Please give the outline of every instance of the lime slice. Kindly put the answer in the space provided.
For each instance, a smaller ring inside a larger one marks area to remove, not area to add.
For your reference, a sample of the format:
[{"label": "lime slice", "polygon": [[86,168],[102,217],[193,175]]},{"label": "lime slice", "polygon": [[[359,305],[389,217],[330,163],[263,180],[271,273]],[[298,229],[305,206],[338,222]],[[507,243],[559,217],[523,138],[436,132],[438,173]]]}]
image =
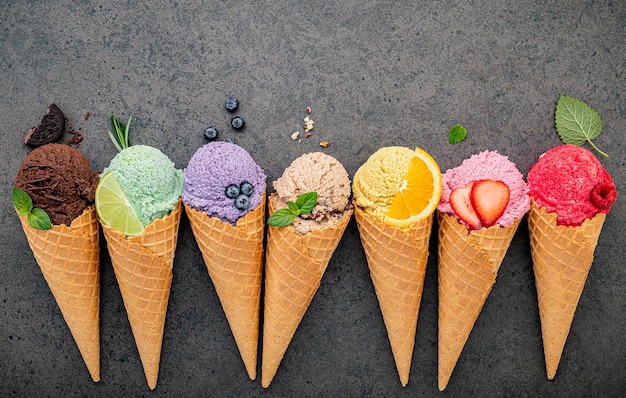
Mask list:
[{"label": "lime slice", "polygon": [[136,235],[142,232],[144,228],[142,223],[120,187],[114,175],[108,171],[101,179],[96,189],[95,196],[95,205],[98,216],[103,223],[128,236]]}]

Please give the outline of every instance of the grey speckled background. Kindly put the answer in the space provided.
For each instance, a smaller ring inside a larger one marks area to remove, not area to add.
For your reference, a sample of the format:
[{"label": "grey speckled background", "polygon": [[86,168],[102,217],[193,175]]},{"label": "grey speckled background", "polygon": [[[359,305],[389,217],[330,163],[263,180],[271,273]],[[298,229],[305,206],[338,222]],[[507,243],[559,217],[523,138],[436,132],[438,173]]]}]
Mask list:
[{"label": "grey speckled background", "polygon": [[[625,229],[626,152],[624,134],[626,118],[626,3],[622,1],[421,1],[259,2],[145,1],[2,1],[0,16],[0,129],[2,136],[0,179],[5,194],[0,196],[0,396],[240,396],[263,397],[546,396],[591,397],[623,396],[626,391],[626,312]],[[538,313],[526,225],[520,227],[503,262],[498,280],[472,332],[445,393],[437,392],[437,314],[436,239],[431,239],[431,254],[421,306],[409,386],[401,388],[354,220],[350,224],[269,390],[247,376],[186,218],[181,225],[157,390],[148,390],[107,252],[103,249],[101,271],[101,382],[93,383],[31,253],[8,196],[22,158],[29,150],[21,143],[28,129],[38,123],[47,105],[55,101],[86,138],[80,147],[100,170],[116,153],[106,134],[110,115],[134,115],[133,142],[158,146],[182,168],[204,140],[202,130],[211,123],[222,128],[222,138],[232,138],[252,154],[273,182],[297,155],[319,149],[319,141],[331,142],[325,152],[339,159],[351,175],[379,147],[392,145],[419,146],[431,153],[445,171],[472,154],[488,148],[509,156],[525,174],[541,153],[560,143],[553,122],[555,102],[562,93],[583,99],[602,115],[606,130],[595,142],[612,156],[600,160],[614,178],[620,194],[606,222],[555,380],[546,380]],[[223,103],[229,93],[238,96],[247,127],[241,134],[228,129]],[[314,137],[293,143],[288,136],[300,126],[307,106],[313,108]],[[467,141],[454,146],[447,143],[447,129],[460,122],[469,130]]]}]

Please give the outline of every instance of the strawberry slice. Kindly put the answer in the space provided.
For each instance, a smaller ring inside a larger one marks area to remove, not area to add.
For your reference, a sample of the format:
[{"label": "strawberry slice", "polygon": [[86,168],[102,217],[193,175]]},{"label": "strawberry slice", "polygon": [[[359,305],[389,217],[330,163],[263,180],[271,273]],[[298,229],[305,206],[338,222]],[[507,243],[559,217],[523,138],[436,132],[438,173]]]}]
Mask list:
[{"label": "strawberry slice", "polygon": [[503,181],[485,180],[479,180],[472,185],[470,196],[471,204],[482,226],[487,227],[494,225],[504,212],[509,201],[510,191],[507,185]]},{"label": "strawberry slice", "polygon": [[467,186],[454,189],[451,193],[449,199],[450,204],[457,217],[464,221],[471,229],[477,229],[481,228],[481,223],[477,214],[474,210],[470,198],[473,186],[476,182],[472,181]]}]

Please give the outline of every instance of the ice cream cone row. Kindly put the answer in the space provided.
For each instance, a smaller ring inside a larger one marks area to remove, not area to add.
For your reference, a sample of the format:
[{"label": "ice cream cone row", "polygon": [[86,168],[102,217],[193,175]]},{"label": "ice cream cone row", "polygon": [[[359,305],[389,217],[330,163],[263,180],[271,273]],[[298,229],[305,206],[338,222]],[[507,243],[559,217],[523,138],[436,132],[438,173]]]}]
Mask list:
[{"label": "ice cream cone row", "polygon": [[427,218],[416,223],[406,230],[391,226],[376,219],[355,205],[355,217],[366,256],[371,276],[386,327],[398,373],[402,386],[406,386],[409,379],[419,310],[428,258],[428,248],[433,218],[432,214]]},{"label": "ice cream cone row", "polygon": [[[264,310],[262,360],[262,387],[268,387],[273,379],[297,328],[321,283],[321,279],[351,217],[353,210],[349,210],[336,226],[310,232],[304,235],[298,235],[292,227],[268,227],[266,251]],[[273,194],[268,201],[270,214],[274,213]]]},{"label": "ice cream cone row", "polygon": [[205,213],[185,205],[185,209],[191,224],[193,233],[202,253],[204,261],[223,308],[250,379],[255,380],[257,362],[261,290],[263,267],[263,246],[265,215],[265,193],[260,205],[237,221],[235,226],[218,218],[210,217]]},{"label": "ice cream cone row", "polygon": [[516,220],[513,225],[506,227],[494,226],[468,232],[467,228],[453,216],[439,212],[439,241],[438,256],[439,264],[438,277],[439,281],[438,380],[438,387],[441,392],[445,389],[464,346],[483,306],[495,282],[498,270],[519,224],[520,220]]},{"label": "ice cream cone row", "polygon": [[99,231],[97,217],[94,207],[90,206],[68,226],[64,225],[55,225],[49,230],[35,229],[28,224],[27,215],[19,218],[33,254],[71,332],[92,378],[96,382],[100,380],[100,344],[99,321],[99,293],[100,289],[99,268]]},{"label": "ice cream cone row", "polygon": [[547,379],[553,379],[557,370],[578,302],[581,296],[594,256],[594,252],[606,215],[600,212],[579,226],[557,226],[557,213],[548,213],[545,208],[539,206],[531,199],[531,207],[528,217],[529,231],[532,257],[538,300],[546,368]]},{"label": "ice cream cone row", "polygon": [[172,278],[172,269],[176,246],[182,205],[180,200],[169,215],[156,220],[145,228],[141,234],[129,237],[103,224],[103,229],[112,263],[147,380],[150,389],[155,389],[158,376],[165,320]]}]

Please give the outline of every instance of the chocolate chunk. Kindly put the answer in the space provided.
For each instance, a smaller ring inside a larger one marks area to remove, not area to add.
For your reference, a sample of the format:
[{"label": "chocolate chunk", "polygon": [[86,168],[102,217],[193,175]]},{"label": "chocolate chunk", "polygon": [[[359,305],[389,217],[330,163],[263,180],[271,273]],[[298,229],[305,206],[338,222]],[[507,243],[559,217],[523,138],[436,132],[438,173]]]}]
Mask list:
[{"label": "chocolate chunk", "polygon": [[44,115],[39,125],[30,129],[24,141],[25,144],[33,147],[37,147],[58,141],[65,130],[65,116],[59,107],[53,103],[46,110],[46,115]]}]

